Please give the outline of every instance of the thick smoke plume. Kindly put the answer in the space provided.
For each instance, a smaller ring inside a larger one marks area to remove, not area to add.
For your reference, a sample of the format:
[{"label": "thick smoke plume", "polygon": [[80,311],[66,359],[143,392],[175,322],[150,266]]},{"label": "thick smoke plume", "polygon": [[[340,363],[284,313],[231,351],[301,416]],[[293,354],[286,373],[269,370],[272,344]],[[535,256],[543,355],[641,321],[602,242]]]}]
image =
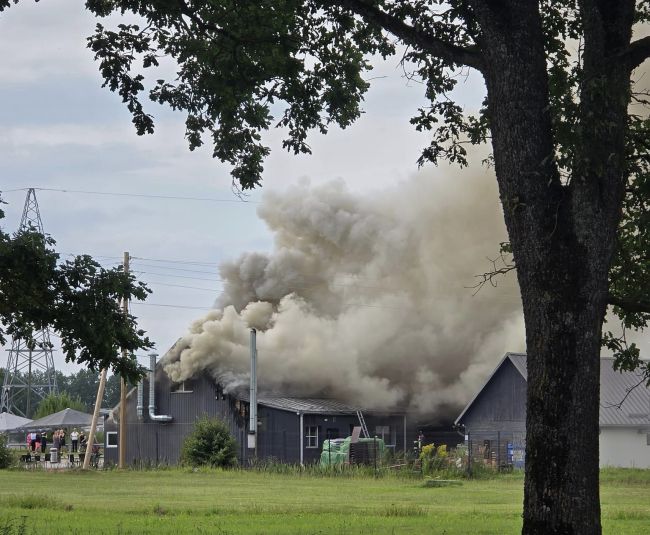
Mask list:
[{"label": "thick smoke plume", "polygon": [[180,381],[207,370],[229,390],[248,384],[249,362],[249,325],[258,329],[258,387],[265,393],[313,397],[333,397],[368,408],[406,408],[427,416],[452,412],[469,400],[505,351],[524,349],[523,319],[514,274],[494,288],[488,285],[475,295],[476,274],[493,268],[487,257],[494,257],[506,237],[494,177],[484,174],[472,177],[465,174],[443,178],[421,174],[391,190],[369,195],[352,194],[341,181],[313,187],[306,181],[282,193],[269,192],[257,212],[276,236],[272,254],[248,253],[219,267],[225,286],[214,311],[199,319],[166,356],[165,369],[173,380]]}]

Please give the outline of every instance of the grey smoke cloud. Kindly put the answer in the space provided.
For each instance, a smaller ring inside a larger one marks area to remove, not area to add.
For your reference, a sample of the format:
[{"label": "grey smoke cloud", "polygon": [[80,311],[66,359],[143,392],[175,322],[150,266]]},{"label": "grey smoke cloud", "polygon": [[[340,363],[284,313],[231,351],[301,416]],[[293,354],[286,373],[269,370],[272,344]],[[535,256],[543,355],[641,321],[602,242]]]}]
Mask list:
[{"label": "grey smoke cloud", "polygon": [[247,385],[249,368],[248,325],[258,328],[258,386],[264,392],[295,396],[334,397],[365,407],[384,409],[406,407],[426,416],[463,405],[476,392],[505,350],[524,350],[524,328],[515,276],[502,280],[498,288],[486,287],[474,296],[475,275],[492,268],[486,257],[494,257],[506,235],[494,177],[486,173],[450,173],[442,179],[423,172],[389,190],[360,196],[348,190],[341,180],[313,187],[306,180],[281,193],[268,191],[257,212],[274,234],[275,244],[271,254],[250,252],[219,267],[225,286],[214,310],[195,322],[165,358],[165,371],[177,382],[207,370],[229,390]]}]

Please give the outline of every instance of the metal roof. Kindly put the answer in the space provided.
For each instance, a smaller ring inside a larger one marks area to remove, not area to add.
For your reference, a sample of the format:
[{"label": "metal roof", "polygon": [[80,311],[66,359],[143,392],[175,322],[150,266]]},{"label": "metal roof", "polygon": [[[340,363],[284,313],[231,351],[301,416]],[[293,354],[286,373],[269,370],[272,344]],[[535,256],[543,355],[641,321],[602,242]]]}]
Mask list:
[{"label": "metal roof", "polygon": [[[272,408],[299,413],[326,414],[355,414],[360,408],[352,406],[330,399],[281,397],[258,395],[257,400],[258,404]],[[243,390],[232,394],[236,397],[244,401],[249,401],[249,392]]]},{"label": "metal roof", "polygon": [[329,414],[355,414],[360,408],[348,405],[341,402],[329,399],[307,398],[269,397],[262,396],[257,398],[259,404],[273,408],[295,412],[304,413]]},{"label": "metal roof", "polygon": [[[356,414],[357,410],[366,413],[370,413],[403,414],[399,411],[382,411],[350,405],[344,403],[333,399],[316,398],[279,397],[264,395],[258,395],[258,405],[262,405],[267,407],[299,413],[308,414],[327,414],[331,415],[344,414]],[[235,397],[244,401],[249,401],[249,391],[242,391],[233,394]]]},{"label": "metal roof", "polygon": [[599,420],[600,426],[625,426],[650,425],[650,389],[646,386],[641,373],[637,372],[626,372],[620,373],[612,368],[614,358],[601,359],[601,372],[600,415]]},{"label": "metal roof", "polygon": [[[601,358],[600,375],[600,400],[599,423],[601,427],[616,426],[639,427],[650,426],[650,388],[646,387],[642,374],[638,372],[620,372],[613,369],[614,358],[609,357]],[[507,353],[497,366],[484,385],[476,394],[464,409],[456,420],[457,424],[491,379],[503,365],[506,360],[510,361],[521,374],[525,381],[527,378],[526,353]]]},{"label": "metal roof", "polygon": [[31,419],[26,418],[6,412],[2,412],[0,415],[0,432],[9,431],[31,422]]},{"label": "metal roof", "polygon": [[20,429],[41,429],[57,427],[85,427],[91,425],[92,415],[69,408],[63,410],[49,415],[37,420],[34,420],[21,426]]},{"label": "metal roof", "polygon": [[509,358],[512,363],[522,376],[527,381],[527,372],[526,353],[507,353],[506,357]]}]

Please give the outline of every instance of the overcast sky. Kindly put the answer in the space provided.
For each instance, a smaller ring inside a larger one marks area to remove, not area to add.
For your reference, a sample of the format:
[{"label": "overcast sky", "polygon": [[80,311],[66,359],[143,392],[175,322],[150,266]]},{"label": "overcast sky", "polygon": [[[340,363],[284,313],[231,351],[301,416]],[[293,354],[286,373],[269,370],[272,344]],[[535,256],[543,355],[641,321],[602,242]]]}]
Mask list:
[{"label": "overcast sky", "polygon": [[[366,191],[386,187],[417,172],[416,159],[427,138],[416,133],[407,121],[422,101],[423,87],[406,80],[396,58],[377,65],[373,86],[364,106],[367,113],[352,127],[344,131],[333,129],[328,136],[314,135],[310,141],[315,155],[295,157],[280,149],[281,132],[271,132],[266,141],[274,150],[266,165],[263,189],[251,194],[249,203],[238,202],[231,190],[228,167],[211,158],[209,147],[190,153],[183,137],[183,116],[151,103],[148,111],[156,115],[156,135],[137,137],[119,97],[101,86],[101,78],[84,40],[92,33],[96,20],[83,10],[83,1],[51,0],[38,3],[24,1],[0,15],[0,155],[3,196],[8,203],[4,227],[11,230],[18,225],[26,192],[9,190],[28,187],[224,199],[232,202],[204,202],[37,191],[44,229],[56,239],[60,253],[90,253],[106,265],[120,261],[124,250],[136,258],[131,265],[154,291],[147,305],[133,304],[132,310],[162,353],[185,331],[189,323],[205,311],[178,307],[210,307],[218,293],[217,263],[249,250],[270,250],[273,238],[256,216],[256,203],[266,190],[283,188],[306,176],[315,183],[342,177],[353,190]],[[482,84],[467,83],[462,90],[469,101],[481,102]],[[198,262],[190,265],[140,259]],[[56,366],[72,370],[58,359]]]},{"label": "overcast sky", "polygon": [[[229,168],[210,158],[210,147],[190,153],[183,138],[183,116],[150,103],[148,111],[156,116],[157,130],[153,136],[138,137],[118,96],[101,87],[101,79],[85,40],[93,31],[95,20],[84,11],[82,0],[49,0],[36,3],[25,0],[0,15],[0,187],[7,203],[4,227],[12,231],[18,224],[26,192],[11,190],[28,187],[221,199],[230,202],[208,202],[37,191],[44,229],[56,239],[60,253],[90,253],[107,266],[121,261],[123,250],[135,257],[131,266],[154,291],[147,305],[134,304],[131,308],[162,354],[185,331],[190,321],[203,314],[204,310],[180,307],[210,307],[218,294],[217,263],[250,250],[269,251],[273,238],[256,216],[256,206],[265,190],[280,190],[306,176],[315,183],[342,177],[353,191],[365,192],[388,187],[417,173],[416,159],[427,137],[414,131],[408,120],[422,102],[423,87],[405,79],[396,57],[377,65],[364,108],[367,113],[352,128],[309,139],[315,155],[296,157],[281,151],[279,131],[270,134],[266,141],[274,151],[265,166],[264,187],[251,195],[248,203],[238,202],[230,188]],[[457,92],[460,102],[474,109],[481,103],[484,89],[479,77],[469,76]],[[428,171],[435,180],[446,180],[444,167]],[[60,355],[54,359],[61,370],[75,369],[64,365]]]}]

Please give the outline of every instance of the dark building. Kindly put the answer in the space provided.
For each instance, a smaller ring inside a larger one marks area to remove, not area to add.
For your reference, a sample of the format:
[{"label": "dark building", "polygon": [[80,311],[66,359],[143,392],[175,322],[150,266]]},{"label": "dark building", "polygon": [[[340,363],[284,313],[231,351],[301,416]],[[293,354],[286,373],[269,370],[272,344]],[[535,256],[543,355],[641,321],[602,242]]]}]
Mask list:
[{"label": "dark building", "polygon": [[510,465],[523,468],[525,453],[526,394],[527,388],[526,377],[526,354],[507,353],[496,368],[485,384],[468,404],[456,420],[455,424],[464,426],[467,444],[473,461],[497,466]]},{"label": "dark building", "polygon": [[[527,372],[526,355],[518,353],[507,353],[483,386],[465,408],[456,420],[456,424],[464,427],[466,441],[473,461],[501,467],[506,466],[523,467],[525,459]],[[600,368],[599,450],[601,466],[638,467],[650,467],[650,392],[641,376],[634,372],[619,372],[613,369],[613,358],[602,358]]]},{"label": "dark building", "polygon": [[[159,364],[155,373],[155,408],[150,415],[149,376],[144,380],[140,402],[137,389],[131,390],[127,397],[127,425],[126,464],[176,464],[179,459],[182,442],[193,429],[196,420],[203,415],[219,418],[226,423],[237,442],[239,461],[246,464],[251,454],[247,446],[249,419],[248,392],[227,395],[216,382],[205,374],[180,384],[172,383]],[[319,459],[323,441],[329,438],[342,438],[350,435],[353,427],[360,425],[357,408],[333,400],[260,396],[258,402],[257,458],[290,463],[313,463]],[[402,452],[406,446],[406,416],[402,413],[387,413],[364,409],[362,413],[370,435],[382,438],[389,447]],[[113,411],[114,419],[107,420],[105,428],[105,463],[118,464],[118,407]]]}]

